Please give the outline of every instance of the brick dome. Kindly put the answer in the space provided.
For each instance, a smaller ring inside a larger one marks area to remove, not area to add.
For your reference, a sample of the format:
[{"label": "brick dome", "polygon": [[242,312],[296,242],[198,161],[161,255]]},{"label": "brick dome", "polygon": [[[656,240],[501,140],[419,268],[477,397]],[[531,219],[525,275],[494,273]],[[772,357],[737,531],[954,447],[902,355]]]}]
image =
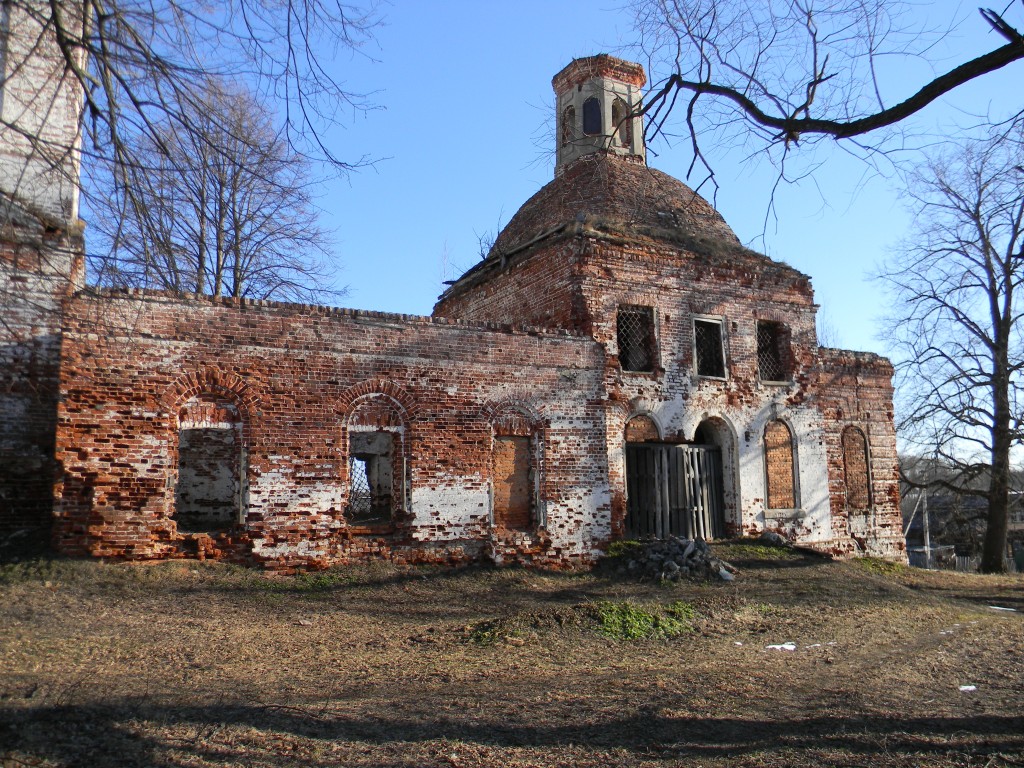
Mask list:
[{"label": "brick dome", "polygon": [[535,239],[565,225],[580,221],[589,228],[631,238],[679,241],[695,244],[702,241],[720,246],[740,246],[740,241],[718,212],[702,197],[679,180],[634,160],[606,154],[592,154],[578,160],[529,199],[512,218],[496,240],[489,256],[506,256]]}]

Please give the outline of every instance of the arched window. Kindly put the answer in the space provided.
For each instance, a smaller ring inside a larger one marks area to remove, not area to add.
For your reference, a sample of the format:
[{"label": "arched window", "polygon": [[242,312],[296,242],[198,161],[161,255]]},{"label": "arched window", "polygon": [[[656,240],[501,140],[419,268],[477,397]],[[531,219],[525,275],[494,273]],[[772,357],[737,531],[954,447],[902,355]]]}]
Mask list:
[{"label": "arched window", "polygon": [[408,428],[405,410],[396,400],[383,393],[370,393],[357,399],[352,405],[347,421],[348,447],[348,499],[346,517],[351,525],[358,528],[389,529],[394,525],[397,515],[405,510],[407,505],[407,440]]},{"label": "arched window", "polygon": [[797,508],[795,474],[794,447],[791,431],[782,420],[772,420],[765,426],[764,441],[766,481],[766,508],[771,509],[792,509]]},{"label": "arched window", "polygon": [[863,511],[870,507],[870,487],[866,436],[862,430],[853,426],[848,426],[842,432],[842,442],[847,504],[850,509]]},{"label": "arched window", "polygon": [[182,532],[214,532],[224,530],[241,521],[244,477],[242,455],[242,422],[236,404],[215,394],[201,394],[191,398],[182,405],[178,421],[178,470],[175,488],[175,519]]},{"label": "arched window", "polygon": [[588,136],[600,135],[602,132],[602,125],[601,106],[599,100],[595,97],[590,97],[584,101],[582,109],[583,117],[583,133]]},{"label": "arched window", "polygon": [[576,111],[574,106],[568,105],[563,112],[561,126],[560,145],[564,146],[570,143],[574,139],[576,131]]},{"label": "arched window", "polygon": [[623,99],[616,97],[613,102],[612,107],[612,125],[617,143],[621,146],[628,147],[632,145],[632,119],[627,117],[630,111],[626,103]]}]

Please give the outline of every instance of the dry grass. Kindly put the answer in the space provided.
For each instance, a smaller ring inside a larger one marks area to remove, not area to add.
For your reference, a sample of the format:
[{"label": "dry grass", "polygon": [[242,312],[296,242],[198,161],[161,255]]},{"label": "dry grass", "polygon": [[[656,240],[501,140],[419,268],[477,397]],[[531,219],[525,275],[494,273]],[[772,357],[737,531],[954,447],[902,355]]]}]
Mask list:
[{"label": "dry grass", "polygon": [[[1024,765],[1024,578],[931,573],[867,562],[840,563],[743,544],[721,546],[719,554],[742,569],[734,584],[637,584],[607,568],[591,574],[554,574],[516,569],[452,571],[375,566],[282,578],[219,564],[173,563],[145,567],[44,559],[0,567],[0,764],[54,766],[613,766]],[[684,623],[683,629],[629,641],[610,637],[602,615],[619,613],[644,626],[642,615]],[[794,652],[766,648],[787,641],[796,645]]]}]

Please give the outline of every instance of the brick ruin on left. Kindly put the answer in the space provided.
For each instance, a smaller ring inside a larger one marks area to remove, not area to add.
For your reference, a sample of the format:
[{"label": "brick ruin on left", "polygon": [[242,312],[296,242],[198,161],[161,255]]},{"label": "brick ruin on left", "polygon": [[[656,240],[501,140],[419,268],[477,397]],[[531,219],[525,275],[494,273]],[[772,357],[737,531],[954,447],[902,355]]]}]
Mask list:
[{"label": "brick ruin on left", "polygon": [[[486,258],[447,289],[430,317],[271,302],[89,289],[84,285],[82,226],[77,219],[78,96],[51,48],[35,48],[31,67],[7,68],[0,86],[3,123],[21,128],[0,132],[0,302],[0,537],[44,530],[60,553],[121,559],[222,558],[283,570],[324,567],[359,559],[454,563],[486,560],[560,567],[591,564],[615,538],[676,534],[712,538],[774,530],[797,542],[839,555],[904,556],[898,505],[890,364],[874,355],[818,347],[814,327],[815,304],[808,276],[743,247],[717,212],[688,186],[646,166],[642,119],[635,114],[645,77],[640,66],[604,55],[575,60],[552,81],[558,102],[556,177],[520,209]],[[7,18],[4,65],[14,61],[29,19]],[[38,155],[47,146],[69,148],[55,160]]]}]

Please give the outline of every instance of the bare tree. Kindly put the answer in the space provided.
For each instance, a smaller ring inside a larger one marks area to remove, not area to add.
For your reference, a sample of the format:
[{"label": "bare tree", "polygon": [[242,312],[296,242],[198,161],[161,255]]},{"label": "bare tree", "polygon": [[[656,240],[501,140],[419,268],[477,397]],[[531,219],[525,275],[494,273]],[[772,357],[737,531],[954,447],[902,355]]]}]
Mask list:
[{"label": "bare tree", "polygon": [[[329,67],[339,46],[356,50],[368,40],[377,21],[375,6],[361,7],[334,0],[230,0],[213,4],[200,0],[77,0],[68,3],[43,0],[2,0],[3,18],[17,20],[18,45],[10,46],[0,39],[0,57],[10,78],[41,60],[60,59],[64,86],[53,85],[29,106],[40,116],[53,108],[41,102],[50,94],[81,93],[82,151],[88,165],[106,164],[111,174],[121,174],[120,185],[130,195],[129,170],[147,166],[138,152],[161,144],[168,128],[176,134],[193,134],[197,141],[210,134],[205,125],[194,124],[207,93],[228,83],[243,82],[263,100],[283,105],[279,122],[282,138],[297,153],[322,159],[341,171],[363,164],[366,157],[340,158],[322,143],[322,132],[346,108],[368,108],[365,98],[347,89]],[[80,148],[25,128],[25,122],[9,121],[0,127],[22,135],[48,164],[67,173],[67,156]]]},{"label": "bare tree", "polygon": [[982,496],[989,503],[981,571],[1003,571],[1012,476],[1010,452],[1022,442],[1022,369],[1024,365],[1024,340],[1021,335],[1024,298],[1019,292],[1024,278],[1024,121],[1018,120],[1010,129],[938,154],[908,180],[907,187],[916,228],[881,277],[892,290],[894,313],[889,320],[897,362],[901,415],[897,429],[912,451],[931,456],[956,472],[937,481],[940,486],[964,495]]},{"label": "bare tree", "polygon": [[100,236],[99,248],[91,251],[91,265],[98,283],[129,287],[153,287],[182,294],[205,294],[315,302],[335,292],[325,289],[328,239],[319,224],[309,189],[308,162],[295,154],[272,124],[271,114],[247,92],[230,92],[211,86],[199,100],[197,110],[184,115],[192,129],[178,132],[169,118],[150,135],[137,137],[131,151],[146,163],[95,179],[95,187],[104,191],[91,206]]},{"label": "bare tree", "polygon": [[[670,118],[681,107],[693,156],[689,172],[702,168],[714,184],[714,170],[704,151],[705,142],[739,144],[749,152],[779,151],[772,156],[780,165],[796,146],[812,145],[823,139],[847,139],[868,152],[885,144],[881,141],[865,148],[856,139],[898,125],[947,93],[1024,57],[1024,36],[1006,17],[1011,7],[1024,10],[1024,1],[1013,0],[1001,11],[979,9],[983,21],[994,33],[999,45],[920,84],[904,84],[894,63],[920,59],[935,67],[933,46],[944,32],[913,27],[911,4],[900,0],[770,0],[753,4],[734,0],[636,0],[634,7],[642,46],[657,68],[666,67],[668,75],[655,84],[643,107],[651,136],[670,132]],[[1014,112],[1023,108],[1018,99],[1010,106]]]}]

